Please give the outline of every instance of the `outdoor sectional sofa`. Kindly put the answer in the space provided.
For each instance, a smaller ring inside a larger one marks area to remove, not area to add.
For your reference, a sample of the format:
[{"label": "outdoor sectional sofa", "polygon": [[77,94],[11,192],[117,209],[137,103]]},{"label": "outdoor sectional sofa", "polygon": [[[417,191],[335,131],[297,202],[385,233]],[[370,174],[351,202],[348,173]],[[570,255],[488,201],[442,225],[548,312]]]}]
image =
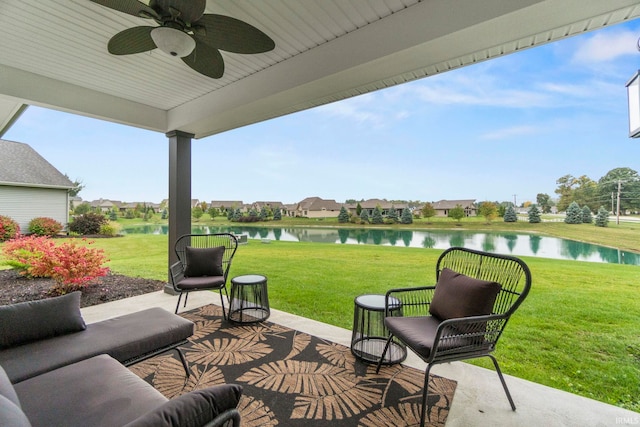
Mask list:
[{"label": "outdoor sectional sofa", "polygon": [[64,296],[0,307],[0,425],[5,426],[199,426],[216,426],[230,419],[239,424],[239,416],[236,408],[243,389],[237,385],[222,385],[192,392],[171,400],[167,399],[150,385],[131,372],[126,366],[181,345],[193,334],[194,323],[160,308],[154,308],[86,325],[80,313],[80,292],[74,292]]}]

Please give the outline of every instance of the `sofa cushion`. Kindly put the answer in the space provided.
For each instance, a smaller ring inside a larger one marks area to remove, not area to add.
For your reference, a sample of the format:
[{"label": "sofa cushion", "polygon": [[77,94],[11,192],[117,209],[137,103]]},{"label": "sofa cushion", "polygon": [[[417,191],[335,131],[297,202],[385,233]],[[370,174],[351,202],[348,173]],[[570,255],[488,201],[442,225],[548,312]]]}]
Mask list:
[{"label": "sofa cushion", "polygon": [[99,354],[108,354],[123,363],[158,349],[182,342],[193,334],[194,323],[161,308],[156,307],[99,322],[88,324],[85,331],[33,342],[0,351],[0,363],[14,385],[20,381]]},{"label": "sofa cushion", "polygon": [[430,314],[441,320],[491,314],[496,297],[502,286],[495,282],[482,280],[470,277],[454,271],[445,267],[441,272],[437,283],[432,301],[429,308]]},{"label": "sofa cushion", "polygon": [[6,373],[0,365],[0,396],[3,396],[11,401],[20,408],[20,403],[14,388]]},{"label": "sofa cushion", "polygon": [[29,342],[53,337],[84,330],[86,326],[80,312],[80,292],[73,292],[66,295],[34,301],[0,306],[0,349],[2,349]]},{"label": "sofa cushion", "polygon": [[211,421],[217,416],[230,409],[236,408],[242,393],[242,387],[236,384],[225,384],[194,391],[188,393],[173,399],[156,409],[135,420],[124,427],[155,427],[159,426],[170,427],[200,427]]},{"label": "sofa cushion", "polygon": [[22,410],[13,402],[5,397],[0,395],[0,426],[5,427],[32,427],[28,419]]},{"label": "sofa cushion", "polygon": [[187,246],[185,249],[185,263],[186,265],[184,275],[187,277],[212,276],[222,276],[224,275],[222,263],[225,247],[221,246],[209,248],[196,248]]},{"label": "sofa cushion", "polygon": [[22,408],[33,426],[98,427],[122,426],[136,419],[141,415],[162,406],[168,400],[150,385],[114,359],[106,355],[101,355],[31,378],[14,386],[22,404]]}]

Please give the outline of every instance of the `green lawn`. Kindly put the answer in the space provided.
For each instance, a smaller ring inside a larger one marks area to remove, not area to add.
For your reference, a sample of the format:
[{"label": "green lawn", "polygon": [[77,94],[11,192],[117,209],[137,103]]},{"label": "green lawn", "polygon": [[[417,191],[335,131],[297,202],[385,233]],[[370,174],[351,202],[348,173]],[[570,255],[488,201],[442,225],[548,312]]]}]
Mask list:
[{"label": "green lawn", "polygon": [[[505,373],[640,412],[637,396],[640,382],[640,286],[640,267],[636,266],[568,261],[523,257],[531,268],[533,279],[532,291],[507,328],[496,352]],[[231,276],[258,273],[268,276],[271,307],[350,329],[353,317],[353,298],[365,293],[384,293],[389,287],[429,284],[434,282],[435,262],[441,251],[428,249],[366,245],[337,245],[317,243],[272,242],[267,244],[252,239],[249,244],[240,246],[232,265]],[[114,271],[125,274],[166,280],[167,237],[158,235],[132,235],[121,238],[96,240],[96,245],[105,249],[111,260],[110,265]],[[472,362],[490,368],[489,360]]]},{"label": "green lawn", "polygon": [[[505,373],[640,412],[638,396],[640,381],[640,266],[635,266],[523,257],[532,270],[533,284],[529,297],[511,320],[499,345],[497,355]],[[230,272],[232,276],[251,273],[265,274],[268,278],[271,307],[350,329],[353,317],[353,298],[365,293],[383,293],[391,287],[430,284],[434,282],[435,262],[442,250],[372,245],[342,245],[272,241],[269,245],[251,239],[249,244],[240,246]],[[94,245],[104,249],[110,259],[109,266],[116,272],[128,275],[167,280],[167,235],[130,235],[111,239],[96,239]],[[608,238],[609,246],[615,246],[619,242],[630,242],[631,249],[638,251],[640,227],[635,224],[599,229],[591,225],[577,226],[558,223],[536,224],[544,227],[546,233],[586,241]],[[496,223],[488,226],[481,221],[463,223],[463,228],[503,226]],[[524,232],[534,224],[516,223]],[[490,367],[483,359],[472,363]]]}]

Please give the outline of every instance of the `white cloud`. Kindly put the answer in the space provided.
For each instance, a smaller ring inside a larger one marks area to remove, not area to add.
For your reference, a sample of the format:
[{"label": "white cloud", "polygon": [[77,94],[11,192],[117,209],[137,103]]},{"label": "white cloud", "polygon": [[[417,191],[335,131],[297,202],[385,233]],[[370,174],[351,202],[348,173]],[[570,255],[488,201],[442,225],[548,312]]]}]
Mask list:
[{"label": "white cloud", "polygon": [[520,108],[543,107],[553,104],[553,100],[545,93],[538,90],[516,89],[509,87],[507,82],[497,78],[500,74],[495,72],[491,75],[479,72],[471,75],[442,75],[439,79],[427,80],[422,84],[412,87],[412,91],[416,93],[421,101],[433,104],[448,105],[459,105]]},{"label": "white cloud", "polygon": [[492,132],[486,133],[480,136],[481,139],[488,140],[493,140],[512,139],[510,138],[526,135],[530,135],[539,132],[539,127],[529,126],[524,125],[522,126],[515,126],[507,128],[499,129]]},{"label": "white cloud", "polygon": [[624,55],[638,55],[637,46],[638,34],[628,30],[619,30],[617,31],[609,31],[597,32],[592,36],[586,39],[585,42],[579,45],[575,53],[571,59],[575,62],[593,65],[594,62],[607,62],[612,61]]},{"label": "white cloud", "polygon": [[344,119],[356,124],[370,126],[377,129],[388,127],[406,118],[410,115],[406,108],[407,98],[402,99],[396,96],[397,87],[373,93],[369,93],[322,106],[316,109],[319,113]]}]

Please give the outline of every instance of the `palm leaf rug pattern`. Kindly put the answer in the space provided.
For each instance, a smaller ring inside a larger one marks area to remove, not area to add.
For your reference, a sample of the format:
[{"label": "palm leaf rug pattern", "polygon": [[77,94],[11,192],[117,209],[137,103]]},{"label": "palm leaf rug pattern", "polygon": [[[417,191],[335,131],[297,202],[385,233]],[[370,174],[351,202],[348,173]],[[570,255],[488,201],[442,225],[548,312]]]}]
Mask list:
[{"label": "palm leaf rug pattern", "polygon": [[[349,348],[294,330],[268,322],[246,325],[235,325],[223,320],[221,307],[210,305],[181,314],[195,323],[196,329],[188,344],[182,348],[190,367],[191,375],[185,384],[185,372],[175,352],[163,354],[131,367],[132,371],[151,384],[169,399],[190,391],[224,383],[236,383],[242,385],[244,390],[239,406],[243,427],[274,426],[409,426],[419,425],[422,390],[424,375],[422,371],[397,364],[385,367],[376,375],[374,365],[365,364],[354,358]],[[444,426],[457,382],[442,377],[431,376],[428,404],[428,426]]]}]

